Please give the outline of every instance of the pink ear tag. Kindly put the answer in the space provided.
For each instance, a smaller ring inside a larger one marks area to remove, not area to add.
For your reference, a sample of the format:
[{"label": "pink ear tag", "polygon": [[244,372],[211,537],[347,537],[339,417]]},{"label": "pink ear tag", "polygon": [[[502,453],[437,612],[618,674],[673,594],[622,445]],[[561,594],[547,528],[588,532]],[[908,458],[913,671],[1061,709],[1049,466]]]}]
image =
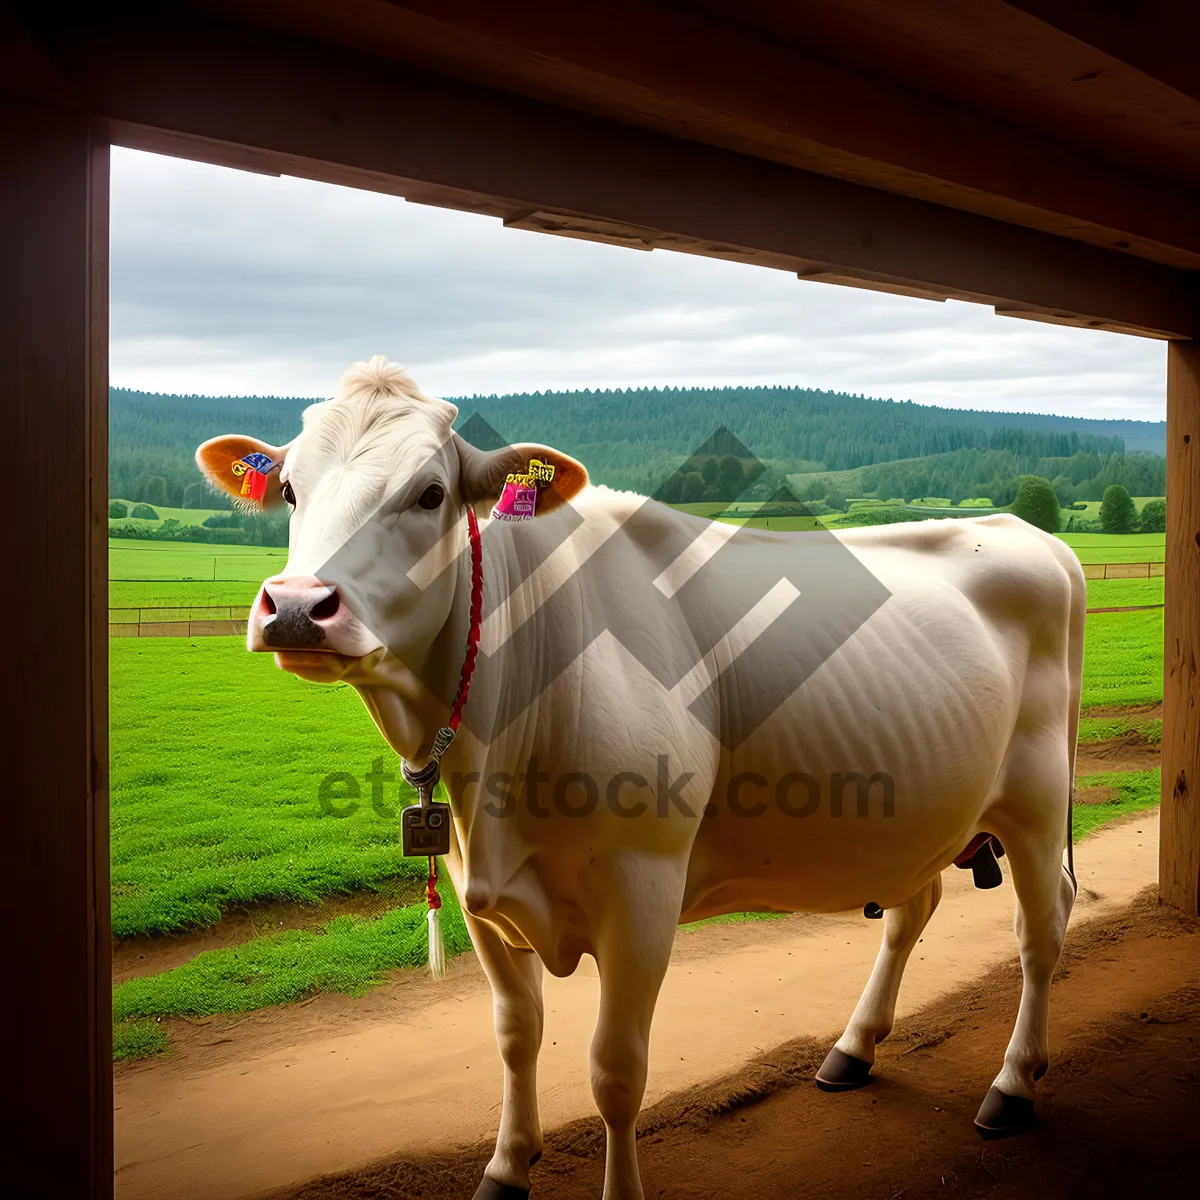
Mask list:
[{"label": "pink ear tag", "polygon": [[491,511],[492,519],[504,521],[521,521],[533,518],[536,514],[537,491],[539,486],[544,486],[553,480],[555,466],[532,459],[525,474],[509,474],[500,497]]}]

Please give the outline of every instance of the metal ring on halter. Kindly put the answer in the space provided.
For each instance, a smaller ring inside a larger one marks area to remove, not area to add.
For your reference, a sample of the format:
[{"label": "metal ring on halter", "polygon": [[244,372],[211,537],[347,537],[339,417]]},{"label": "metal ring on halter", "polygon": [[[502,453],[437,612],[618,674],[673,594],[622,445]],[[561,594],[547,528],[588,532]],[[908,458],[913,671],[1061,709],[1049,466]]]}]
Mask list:
[{"label": "metal ring on halter", "polygon": [[430,802],[433,790],[440,778],[440,759],[453,741],[455,736],[454,731],[448,727],[441,727],[435,735],[434,743],[429,760],[420,768],[412,768],[406,760],[401,759],[401,770],[404,780],[417,791],[423,805]]},{"label": "metal ring on halter", "polygon": [[425,807],[431,803],[433,791],[440,779],[440,765],[437,760],[431,760],[419,769],[414,770],[402,759],[401,767],[402,775],[406,782],[417,791],[420,804]]}]

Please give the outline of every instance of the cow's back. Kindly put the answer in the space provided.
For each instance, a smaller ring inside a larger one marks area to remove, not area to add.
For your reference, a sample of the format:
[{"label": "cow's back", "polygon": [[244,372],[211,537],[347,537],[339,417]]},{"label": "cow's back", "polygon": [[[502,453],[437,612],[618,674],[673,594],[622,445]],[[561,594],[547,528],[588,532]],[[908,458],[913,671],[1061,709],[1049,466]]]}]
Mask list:
[{"label": "cow's back", "polygon": [[[883,604],[801,684],[783,705],[740,747],[724,754],[714,796],[717,813],[702,825],[693,849],[688,917],[744,908],[838,910],[874,900],[885,905],[905,900],[934,871],[946,865],[977,829],[995,795],[1015,730],[1036,725],[1067,744],[1078,708],[1078,651],[1082,638],[1083,576],[1071,549],[1015,517],[1002,515],[850,530],[837,538],[890,594]],[[816,781],[820,801],[811,813],[814,784],[798,780],[780,795],[778,781],[801,774]],[[862,780],[870,781],[864,810],[857,797]],[[732,811],[729,786],[743,776]],[[747,775],[768,781],[760,789]]]}]

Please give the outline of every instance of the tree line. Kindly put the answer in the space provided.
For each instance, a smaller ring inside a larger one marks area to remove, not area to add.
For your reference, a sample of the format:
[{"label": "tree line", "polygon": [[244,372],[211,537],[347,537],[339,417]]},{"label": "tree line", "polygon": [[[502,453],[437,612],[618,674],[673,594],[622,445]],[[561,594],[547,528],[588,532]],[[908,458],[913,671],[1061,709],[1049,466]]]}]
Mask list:
[{"label": "tree line", "polygon": [[[1100,497],[1115,483],[1136,495],[1161,495],[1165,489],[1164,424],[950,409],[812,389],[785,387],[725,387],[717,388],[647,388],[477,396],[457,400],[461,428],[476,412],[506,441],[544,441],[585,461],[594,481],[647,494],[721,500],[770,498],[790,474],[814,500],[832,492],[909,499],[925,496],[988,497],[998,506],[1012,503],[1022,473],[1046,477],[1063,503]],[[312,400],[271,396],[225,397],[167,395],[110,389],[110,495],[153,505],[201,509],[230,509],[229,498],[208,488],[194,466],[193,453],[200,441],[223,432],[248,432],[272,444],[284,444],[299,432],[301,412]],[[696,454],[719,428],[727,431],[718,453]],[[853,470],[853,480],[831,476]]]}]

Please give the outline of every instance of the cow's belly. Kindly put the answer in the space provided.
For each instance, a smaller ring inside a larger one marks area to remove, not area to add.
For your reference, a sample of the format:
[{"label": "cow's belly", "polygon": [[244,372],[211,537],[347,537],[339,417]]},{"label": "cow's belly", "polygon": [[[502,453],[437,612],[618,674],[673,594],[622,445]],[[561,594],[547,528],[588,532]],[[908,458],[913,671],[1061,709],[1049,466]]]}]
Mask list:
[{"label": "cow's belly", "polygon": [[[929,596],[909,602],[897,595],[811,676],[771,718],[722,764],[710,810],[693,843],[683,921],[734,911],[842,911],[873,901],[887,907],[903,902],[952,860],[976,831],[991,799],[1018,713],[1029,647],[1020,628],[992,628],[965,600],[942,602],[934,630],[924,622]],[[859,785],[866,783],[866,804],[860,808]]]}]

